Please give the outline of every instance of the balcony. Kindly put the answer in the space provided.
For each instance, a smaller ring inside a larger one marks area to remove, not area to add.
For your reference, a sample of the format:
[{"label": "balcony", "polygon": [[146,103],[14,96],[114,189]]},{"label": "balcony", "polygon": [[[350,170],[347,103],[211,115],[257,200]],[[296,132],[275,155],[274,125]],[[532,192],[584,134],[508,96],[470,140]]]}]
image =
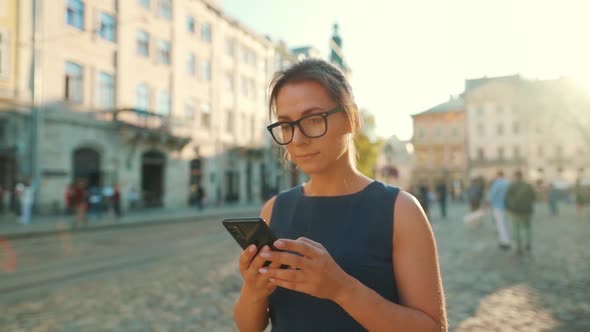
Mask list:
[{"label": "balcony", "polygon": [[192,140],[192,121],[184,119],[166,117],[155,113],[134,109],[119,109],[112,112],[112,116],[111,120],[115,123],[122,137],[128,141],[136,144],[141,141],[151,143],[159,143],[175,150],[180,150]]},{"label": "balcony", "polygon": [[496,166],[524,166],[527,162],[525,158],[519,157],[514,157],[516,158],[506,159],[507,158],[502,159],[498,158],[490,159],[477,159],[473,160],[473,159],[469,160],[470,167]]}]

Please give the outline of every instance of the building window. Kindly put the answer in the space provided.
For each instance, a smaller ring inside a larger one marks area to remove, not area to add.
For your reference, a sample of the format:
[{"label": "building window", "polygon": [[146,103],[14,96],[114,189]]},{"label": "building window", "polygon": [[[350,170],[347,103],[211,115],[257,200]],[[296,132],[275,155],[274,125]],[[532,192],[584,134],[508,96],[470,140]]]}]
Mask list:
[{"label": "building window", "polygon": [[9,35],[7,31],[0,29],[0,79],[8,79],[9,75],[10,60],[9,56],[10,56],[9,48],[10,46]]},{"label": "building window", "polygon": [[245,97],[249,96],[248,95],[248,85],[246,77],[242,76],[241,81],[242,95]]},{"label": "building window", "polygon": [[497,105],[496,109],[497,111],[497,113],[502,113],[503,111],[503,106],[501,105]]},{"label": "building window", "polygon": [[254,52],[250,52],[250,64],[255,67],[256,67],[257,63],[257,57],[255,53]]},{"label": "building window", "polygon": [[249,62],[249,52],[248,48],[244,47],[242,49],[242,62],[246,64]]},{"label": "building window", "polygon": [[441,137],[442,131],[443,130],[439,127],[438,126],[435,130],[435,136],[438,137],[436,138]]},{"label": "building window", "polygon": [[497,133],[499,136],[503,135],[504,129],[502,124],[498,124],[497,127]]},{"label": "building window", "polygon": [[516,145],[513,149],[513,157],[516,159],[520,158],[520,148],[517,146]]},{"label": "building window", "polygon": [[459,129],[457,128],[453,128],[452,132],[452,136],[455,137],[455,138],[459,136]]},{"label": "building window", "polygon": [[256,94],[256,87],[255,82],[254,80],[250,80],[250,84],[249,93],[252,98],[253,99],[255,100],[257,95]]},{"label": "building window", "polygon": [[113,42],[115,41],[116,30],[116,26],[115,19],[112,15],[105,13],[100,13],[99,18],[100,25],[99,28],[98,35],[104,39]]},{"label": "building window", "polygon": [[537,150],[537,153],[539,158],[543,158],[544,153],[543,148],[542,146],[539,146]]},{"label": "building window", "polygon": [[210,43],[212,40],[212,31],[211,24],[207,23],[206,23],[201,26],[201,37],[203,41]]},{"label": "building window", "polygon": [[478,123],[477,126],[477,131],[479,132],[479,136],[484,136],[485,132],[483,123]]},{"label": "building window", "polygon": [[210,128],[211,126],[211,107],[209,103],[208,102],[204,102],[201,106],[201,123],[202,127],[206,128]]},{"label": "building window", "polygon": [[186,73],[191,76],[195,76],[196,74],[196,58],[194,53],[190,53],[187,55],[186,64]]},{"label": "building window", "polygon": [[425,133],[425,132],[423,128],[418,128],[418,138],[422,139],[423,137],[424,139]]},{"label": "building window", "polygon": [[227,91],[229,91],[233,92],[234,90],[234,80],[233,73],[229,72],[225,74],[225,86]]},{"label": "building window", "polygon": [[73,102],[81,103],[83,99],[83,67],[80,65],[73,62],[66,62],[65,73],[65,100]]},{"label": "building window", "polygon": [[229,38],[227,38],[225,42],[225,51],[226,55],[233,57],[235,52],[235,43],[233,39]]},{"label": "building window", "polygon": [[185,104],[185,114],[186,118],[190,119],[194,119],[195,111],[195,103],[194,99],[191,98],[187,100]]},{"label": "building window", "polygon": [[158,3],[158,15],[163,18],[171,21],[172,15],[171,0],[159,0]]},{"label": "building window", "polygon": [[98,83],[97,104],[98,108],[105,109],[109,109],[114,108],[115,104],[115,83],[114,76],[110,74],[104,72],[100,72],[98,76]]},{"label": "building window", "polygon": [[484,114],[484,107],[482,106],[478,106],[477,108],[476,106],[476,111],[479,116],[483,116]]},{"label": "building window", "polygon": [[561,145],[557,145],[555,148],[555,154],[556,158],[562,158],[563,156],[563,147]]},{"label": "building window", "polygon": [[513,125],[513,134],[518,134],[519,132],[519,124],[518,122],[514,122]]},{"label": "building window", "polygon": [[139,5],[145,8],[150,8],[150,0],[138,0]]},{"label": "building window", "polygon": [[248,135],[250,132],[249,126],[248,117],[245,113],[242,113],[242,120],[241,118],[242,124],[242,132],[244,139],[248,139],[249,138]]},{"label": "building window", "polygon": [[196,29],[195,26],[196,26],[194,17],[190,16],[187,16],[187,31],[192,34],[194,34]]},{"label": "building window", "polygon": [[205,59],[203,59],[202,63],[202,67],[200,72],[202,81],[211,81],[212,76],[211,69],[211,65],[209,60]]},{"label": "building window", "polygon": [[170,114],[171,106],[171,100],[169,92],[165,90],[161,90],[158,95],[157,102],[156,113],[161,115],[163,116],[167,116]]},{"label": "building window", "polygon": [[170,50],[170,43],[166,41],[162,40],[160,40],[158,44],[158,53],[157,57],[158,63],[168,65],[170,64],[170,56],[171,58]]},{"label": "building window", "polygon": [[504,160],[504,149],[503,147],[499,147],[498,150],[498,159],[500,160]]},{"label": "building window", "polygon": [[68,0],[67,6],[66,15],[67,24],[71,26],[75,27],[83,31],[84,25],[84,8],[85,6],[83,0]]},{"label": "building window", "polygon": [[256,116],[254,115],[252,115],[251,120],[251,128],[252,134],[251,138],[252,140],[256,139],[258,127],[257,126]]},{"label": "building window", "polygon": [[477,156],[478,160],[483,160],[485,159],[485,155],[484,150],[483,148],[478,148],[477,152]]},{"label": "building window", "polygon": [[137,36],[136,45],[138,55],[146,57],[149,57],[149,48],[150,50],[149,41],[150,37],[148,32],[141,30],[137,32]]},{"label": "building window", "polygon": [[149,93],[150,95],[149,87],[145,84],[138,84],[136,87],[136,104],[135,108],[141,111],[147,112],[149,109]]},{"label": "building window", "polygon": [[229,133],[233,133],[235,129],[234,124],[234,119],[235,115],[230,108],[227,112],[227,122],[226,124],[227,130]]}]

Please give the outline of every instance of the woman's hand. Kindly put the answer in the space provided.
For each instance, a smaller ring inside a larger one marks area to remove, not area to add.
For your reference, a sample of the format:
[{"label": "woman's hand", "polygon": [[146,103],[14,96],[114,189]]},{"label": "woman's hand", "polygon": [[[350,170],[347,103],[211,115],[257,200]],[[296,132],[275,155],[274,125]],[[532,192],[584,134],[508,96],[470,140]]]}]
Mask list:
[{"label": "woman's hand", "polygon": [[[278,286],[296,291],[302,292],[315,297],[332,300],[334,301],[342,295],[351,277],[345,272],[341,268],[334,260],[325,248],[321,244],[306,238],[301,237],[296,240],[283,239],[277,240],[274,244],[277,249],[290,251],[291,252],[265,251],[259,255],[263,259],[272,261],[274,263],[269,267],[260,267],[259,272],[268,278],[271,283]],[[276,267],[282,264],[289,265],[290,269],[281,269]]]},{"label": "woman's hand", "polygon": [[[269,281],[269,277],[260,273],[259,269],[263,268],[264,263],[269,260],[261,256],[264,253],[270,252],[270,248],[268,246],[264,246],[257,255],[257,249],[255,245],[251,245],[241,253],[239,260],[239,269],[244,281],[244,288],[255,301],[264,299],[270,295],[275,289],[276,285]],[[275,262],[268,267],[279,267]]]}]

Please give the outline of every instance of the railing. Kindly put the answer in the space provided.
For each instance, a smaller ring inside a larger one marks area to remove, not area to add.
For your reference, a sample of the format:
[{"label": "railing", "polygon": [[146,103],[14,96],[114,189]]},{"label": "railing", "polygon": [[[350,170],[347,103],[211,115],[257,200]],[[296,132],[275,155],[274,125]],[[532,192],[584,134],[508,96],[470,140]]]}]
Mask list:
[{"label": "railing", "polygon": [[193,123],[191,119],[175,118],[137,109],[120,109],[113,111],[112,120],[116,122],[128,124],[135,127],[161,132],[176,136],[190,137],[192,133],[192,127]]}]

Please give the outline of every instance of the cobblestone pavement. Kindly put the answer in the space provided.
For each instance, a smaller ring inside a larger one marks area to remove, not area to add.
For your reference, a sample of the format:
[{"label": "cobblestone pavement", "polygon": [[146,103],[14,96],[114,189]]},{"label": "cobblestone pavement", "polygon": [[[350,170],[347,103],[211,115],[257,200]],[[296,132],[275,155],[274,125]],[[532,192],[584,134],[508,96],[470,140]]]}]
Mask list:
[{"label": "cobblestone pavement", "polygon": [[[241,283],[236,267],[239,248],[220,226],[219,219],[200,222],[114,230],[89,234],[63,234],[48,238],[15,240],[13,244],[18,260],[17,270],[0,272],[0,289],[11,289],[0,297],[0,331],[234,331],[232,308]],[[544,206],[539,207],[533,223],[533,249],[530,255],[518,256],[512,251],[499,251],[495,231],[490,220],[473,229],[465,228],[461,220],[466,208],[454,205],[447,220],[442,220],[434,214],[432,221],[438,243],[450,328],[457,331],[590,331],[590,248],[587,244],[590,233],[590,220],[576,221],[572,208],[557,219],[549,217]],[[7,255],[0,250],[0,261]],[[84,270],[85,266],[96,269]],[[26,278],[33,280],[27,285]]]}]

